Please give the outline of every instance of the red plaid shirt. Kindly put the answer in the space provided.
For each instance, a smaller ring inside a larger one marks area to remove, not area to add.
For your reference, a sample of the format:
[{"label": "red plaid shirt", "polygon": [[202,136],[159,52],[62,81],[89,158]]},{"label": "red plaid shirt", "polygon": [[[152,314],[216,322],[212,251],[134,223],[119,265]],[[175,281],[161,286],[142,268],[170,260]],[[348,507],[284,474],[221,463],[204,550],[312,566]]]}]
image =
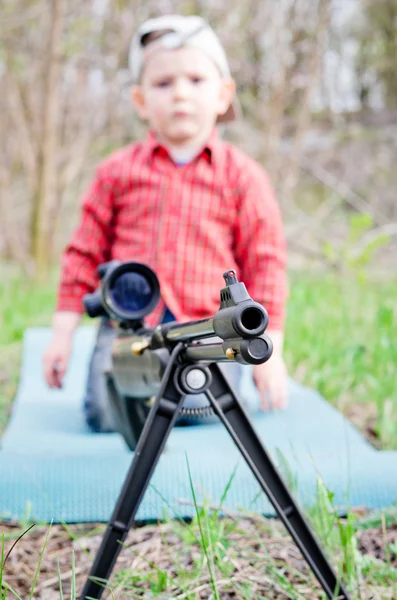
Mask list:
[{"label": "red plaid shirt", "polygon": [[280,211],[267,175],[260,165],[229,143],[222,141],[215,130],[202,152],[190,163],[182,167],[174,164],[167,151],[150,132],[145,141],[131,144],[113,154],[101,163],[89,188],[83,197],[81,221],[63,255],[57,306],[58,311],[83,312],[82,297],[98,286],[97,265],[114,258],[123,261],[131,260],[147,264],[157,273],[161,287],[161,302],[145,321],[150,328],[159,322],[166,304],[179,322],[211,317],[219,308],[220,290],[224,285],[223,272],[233,267],[253,299],[263,304],[269,313],[269,329],[283,328],[286,293],[286,248]]}]

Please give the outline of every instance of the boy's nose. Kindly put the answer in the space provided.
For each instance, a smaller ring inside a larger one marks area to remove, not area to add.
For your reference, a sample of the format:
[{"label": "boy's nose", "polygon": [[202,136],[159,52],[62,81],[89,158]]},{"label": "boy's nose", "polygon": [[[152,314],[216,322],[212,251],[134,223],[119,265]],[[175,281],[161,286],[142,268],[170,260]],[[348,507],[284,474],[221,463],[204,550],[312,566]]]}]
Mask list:
[{"label": "boy's nose", "polygon": [[174,83],[174,98],[179,99],[188,96],[190,91],[188,82],[182,78],[178,78]]}]

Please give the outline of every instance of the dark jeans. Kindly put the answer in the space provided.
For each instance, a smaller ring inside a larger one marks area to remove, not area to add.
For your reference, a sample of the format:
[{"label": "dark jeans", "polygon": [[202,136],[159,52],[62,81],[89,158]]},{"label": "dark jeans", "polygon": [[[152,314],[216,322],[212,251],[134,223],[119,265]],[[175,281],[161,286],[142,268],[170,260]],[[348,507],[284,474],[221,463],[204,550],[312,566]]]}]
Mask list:
[{"label": "dark jeans", "polygon": [[[84,402],[84,412],[87,424],[93,432],[112,432],[116,429],[112,411],[110,407],[104,372],[111,370],[111,350],[112,344],[117,334],[117,329],[112,327],[108,319],[102,319],[99,327],[96,341],[89,367],[87,386]],[[248,368],[236,363],[219,363],[233,388],[238,392],[243,369]],[[185,395],[184,406],[188,408],[200,408],[208,405],[208,400],[204,394]],[[183,425],[217,422],[219,417],[213,416],[191,419],[180,419],[176,424]],[[163,323],[174,318],[168,312],[163,319]],[[242,397],[242,404],[248,407]]]}]

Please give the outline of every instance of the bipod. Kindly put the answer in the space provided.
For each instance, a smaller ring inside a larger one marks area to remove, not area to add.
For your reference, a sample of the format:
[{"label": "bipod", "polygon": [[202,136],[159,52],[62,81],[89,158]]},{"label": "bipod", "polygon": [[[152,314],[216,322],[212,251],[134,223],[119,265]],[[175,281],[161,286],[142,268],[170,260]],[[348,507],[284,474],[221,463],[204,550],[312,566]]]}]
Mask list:
[{"label": "bipod", "polygon": [[138,442],[130,468],[81,595],[79,600],[99,599],[104,591],[123,543],[127,536],[155,468],[180,411],[186,394],[205,393],[215,414],[220,418],[283,523],[302,553],[329,599],[349,600],[349,596],[343,585],[337,577],[298,507],[255,431],[251,422],[217,363],[181,365],[178,358],[185,346],[181,341],[173,349],[162,379],[161,385]]}]

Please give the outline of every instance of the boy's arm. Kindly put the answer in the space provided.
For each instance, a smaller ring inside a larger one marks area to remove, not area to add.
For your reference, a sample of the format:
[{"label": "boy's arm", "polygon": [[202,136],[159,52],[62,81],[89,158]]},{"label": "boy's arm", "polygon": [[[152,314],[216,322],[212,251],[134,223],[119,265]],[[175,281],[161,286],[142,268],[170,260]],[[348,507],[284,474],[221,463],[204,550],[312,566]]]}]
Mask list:
[{"label": "boy's arm", "polygon": [[253,375],[256,386],[260,394],[262,409],[266,410],[271,409],[283,409],[287,407],[288,396],[287,393],[287,371],[283,357],[283,332],[279,330],[272,330],[268,329],[267,333],[270,337],[273,343],[273,354],[267,362],[253,367]]},{"label": "boy's arm", "polygon": [[287,403],[287,374],[283,358],[285,308],[287,296],[286,247],[281,212],[267,174],[260,166],[255,164],[252,170],[245,173],[245,177],[240,186],[239,222],[236,228],[235,249],[237,263],[241,270],[241,278],[244,282],[251,297],[265,306],[269,316],[269,324],[267,332],[273,343],[273,355],[266,364],[254,366],[254,379],[260,393],[263,407],[285,408]]},{"label": "boy's arm", "polygon": [[111,242],[111,224],[113,212],[113,196],[98,174],[82,199],[82,212],[80,222],[63,254],[61,274],[55,311],[52,322],[53,337],[43,356],[43,367],[45,379],[50,387],[61,387],[63,378],[67,368],[71,351],[73,334],[80,321],[83,310],[82,298],[85,294],[94,290],[98,284],[97,265],[108,260]]},{"label": "boy's arm", "polygon": [[59,282],[56,311],[82,313],[84,309],[82,301],[84,295],[95,290],[99,282],[97,272],[98,265],[109,260],[112,240],[113,196],[110,183],[102,178],[99,169],[96,176],[83,197],[81,203],[81,215],[79,224],[74,233],[62,256],[60,282]]},{"label": "boy's arm", "polygon": [[64,311],[64,312],[54,312],[52,323],[53,337],[44,354],[43,359],[43,369],[45,378],[49,387],[61,388],[64,375],[65,375],[71,352],[73,334],[79,323],[81,317],[80,313]]}]

